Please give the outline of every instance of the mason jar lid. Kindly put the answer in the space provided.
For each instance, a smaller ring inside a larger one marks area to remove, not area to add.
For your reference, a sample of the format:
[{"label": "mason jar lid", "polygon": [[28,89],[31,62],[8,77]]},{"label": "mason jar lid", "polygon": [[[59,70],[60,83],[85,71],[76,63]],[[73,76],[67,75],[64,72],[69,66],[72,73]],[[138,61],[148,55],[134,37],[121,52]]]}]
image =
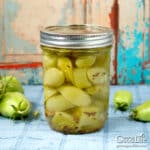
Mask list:
[{"label": "mason jar lid", "polygon": [[42,45],[59,48],[72,48],[70,49],[92,48],[103,47],[112,45],[113,41],[113,34],[111,29],[104,27],[92,25],[69,25],[65,26],[50,26],[43,29],[40,33],[40,39],[41,45]]}]

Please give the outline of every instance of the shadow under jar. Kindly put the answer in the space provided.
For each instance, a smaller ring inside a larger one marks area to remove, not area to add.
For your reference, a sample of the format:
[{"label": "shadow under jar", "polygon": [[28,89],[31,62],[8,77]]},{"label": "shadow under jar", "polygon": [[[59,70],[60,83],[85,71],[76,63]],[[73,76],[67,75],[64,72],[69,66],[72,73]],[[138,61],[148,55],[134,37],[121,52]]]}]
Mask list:
[{"label": "shadow under jar", "polygon": [[110,51],[112,46],[113,40],[113,36],[112,31],[108,28],[103,27],[99,26],[89,25],[69,25],[67,26],[53,26],[47,27],[42,30],[40,34],[41,38],[41,47],[43,51],[43,70],[44,98],[44,102],[45,114],[49,124],[53,129],[67,134],[72,133],[76,134],[79,133],[85,133],[97,131],[103,127],[105,122],[107,118],[109,95],[109,85],[110,63]]}]

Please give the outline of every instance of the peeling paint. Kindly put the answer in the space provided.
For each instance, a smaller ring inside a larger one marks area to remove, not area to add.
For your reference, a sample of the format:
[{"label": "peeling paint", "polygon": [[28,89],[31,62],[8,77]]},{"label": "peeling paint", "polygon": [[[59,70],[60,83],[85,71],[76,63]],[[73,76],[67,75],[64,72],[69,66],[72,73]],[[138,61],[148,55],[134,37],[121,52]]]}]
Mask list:
[{"label": "peeling paint", "polygon": [[144,61],[146,61],[150,60],[150,46],[149,48],[150,42],[149,44],[150,40],[149,42],[150,38],[150,18],[147,18],[145,21],[145,29],[147,29],[145,32],[145,33],[144,37],[145,35],[144,40],[145,40],[144,43]]},{"label": "peeling paint", "polygon": [[143,75],[145,83],[150,84],[150,69],[145,69],[143,73]]},{"label": "peeling paint", "polygon": [[[142,57],[139,57],[140,45],[142,43],[143,39],[143,33],[136,30],[136,27],[133,32],[134,33],[132,33],[130,28],[127,28],[127,31],[123,33],[128,35],[126,37],[126,39],[122,39],[122,34],[120,33],[119,37],[118,50],[119,48],[118,57],[118,83],[121,84],[131,84],[140,83],[143,81],[142,76],[142,61],[143,63]],[[131,39],[127,37],[134,37],[133,43],[127,46],[125,45],[126,41],[130,40]],[[135,70],[135,72],[133,75],[132,70]],[[122,71],[125,70],[127,71]]]},{"label": "peeling paint", "polygon": [[[5,0],[4,3],[4,13],[5,17],[4,21],[5,31],[4,30],[5,34],[5,44],[6,42],[5,49],[6,47],[5,51],[6,55],[11,49],[13,49],[16,51],[13,53],[20,53],[20,50],[27,52],[34,53],[36,52],[36,47],[32,44],[29,43],[29,42],[22,39],[15,33],[12,25],[15,20],[15,19],[17,16],[18,12],[20,8],[19,8],[20,6],[14,1],[9,0]],[[20,32],[22,32],[21,30]]]},{"label": "peeling paint", "polygon": [[113,81],[111,81],[115,84],[117,84],[118,80],[117,82],[118,78],[117,80],[117,57],[118,49],[117,45],[118,43],[118,38],[119,22],[119,11],[118,0],[115,0],[113,5],[112,8],[111,13],[109,14],[111,26],[113,30],[115,39],[114,40],[114,57],[115,57],[113,61],[114,72],[115,72],[112,78]]}]

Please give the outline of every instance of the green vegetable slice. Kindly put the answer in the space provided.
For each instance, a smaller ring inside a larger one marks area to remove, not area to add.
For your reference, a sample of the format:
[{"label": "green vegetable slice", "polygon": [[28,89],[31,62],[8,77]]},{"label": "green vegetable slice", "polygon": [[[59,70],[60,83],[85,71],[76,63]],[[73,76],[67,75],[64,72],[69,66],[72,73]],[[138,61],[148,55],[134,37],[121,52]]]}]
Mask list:
[{"label": "green vegetable slice", "polygon": [[44,87],[44,101],[45,101],[49,98],[58,93],[57,89],[51,87],[45,86]]},{"label": "green vegetable slice", "polygon": [[83,88],[87,88],[91,86],[91,84],[87,77],[87,69],[83,68],[75,68],[73,72],[74,78],[73,82],[76,87]]},{"label": "green vegetable slice", "polygon": [[58,68],[62,70],[64,72],[66,80],[69,82],[72,82],[73,80],[73,69],[72,71],[73,68],[72,63],[70,59],[66,57],[59,57],[58,60]]},{"label": "green vegetable slice", "polygon": [[71,115],[65,112],[56,112],[54,116],[51,121],[52,126],[55,130],[62,131],[65,133],[73,133],[77,132],[77,127],[76,123]]},{"label": "green vegetable slice", "polygon": [[77,67],[82,68],[89,67],[93,65],[96,59],[96,56],[79,56],[76,60],[75,64],[76,64]]},{"label": "green vegetable slice", "polygon": [[57,87],[63,84],[65,79],[64,73],[60,70],[56,68],[50,68],[44,72],[44,85],[55,87]]},{"label": "green vegetable slice", "polygon": [[82,132],[84,133],[85,132],[89,132],[97,130],[103,126],[104,125],[105,117],[105,116],[102,109],[98,106],[90,105],[91,106],[86,106],[73,108],[71,114],[73,115],[74,121],[75,119],[77,123],[78,121],[77,127],[78,125],[78,131],[82,133]]},{"label": "green vegetable slice", "polygon": [[87,71],[87,75],[90,81],[94,84],[100,84],[107,83],[109,79],[108,78],[108,72],[104,69],[106,68],[96,67],[92,67],[94,68],[89,68]]},{"label": "green vegetable slice", "polygon": [[59,111],[65,111],[66,110],[74,107],[74,105],[67,100],[61,95],[55,95],[49,98],[48,99],[45,104],[45,107],[46,111],[54,112]]},{"label": "green vegetable slice", "polygon": [[48,54],[44,54],[43,59],[43,65],[44,69],[47,69],[51,67],[56,67],[57,63],[57,56],[56,55]]},{"label": "green vegetable slice", "polygon": [[89,95],[87,93],[80,89],[76,87],[69,85],[65,85],[67,86],[62,86],[58,89],[61,94],[69,101],[73,104],[77,106],[86,106],[91,104],[91,99]]}]

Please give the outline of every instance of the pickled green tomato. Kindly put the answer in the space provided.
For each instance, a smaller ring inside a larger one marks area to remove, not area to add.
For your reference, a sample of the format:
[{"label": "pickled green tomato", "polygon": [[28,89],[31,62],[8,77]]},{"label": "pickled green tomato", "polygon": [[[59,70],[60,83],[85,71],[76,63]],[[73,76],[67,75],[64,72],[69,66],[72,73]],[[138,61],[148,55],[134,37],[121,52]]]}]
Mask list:
[{"label": "pickled green tomato", "polygon": [[77,112],[78,111],[79,113],[78,114],[80,115],[79,119],[80,117],[79,121],[79,125],[78,125],[80,130],[82,131],[83,130],[90,131],[99,129],[99,127],[103,126],[104,119],[102,122],[101,117],[101,115],[100,117],[101,113],[99,107],[93,106],[89,106],[87,107],[82,107],[78,108]]},{"label": "pickled green tomato", "polygon": [[61,95],[55,95],[47,99],[46,104],[45,102],[45,106],[46,110],[51,112],[64,111],[66,110],[74,107],[74,105],[67,100]]},{"label": "pickled green tomato", "polygon": [[48,54],[44,54],[43,57],[43,65],[44,69],[48,69],[50,67],[55,67],[57,63],[57,56],[56,55]]},{"label": "pickled green tomato", "polygon": [[73,70],[71,69],[73,69],[71,60],[69,58],[65,57],[59,57],[58,60],[58,64],[57,64],[59,69],[60,69],[64,72],[66,80],[69,82],[71,81],[72,83],[73,79]]},{"label": "pickled green tomato", "polygon": [[50,68],[44,72],[44,85],[55,87],[57,87],[63,84],[65,79],[65,77],[64,73],[60,70],[56,68]]},{"label": "pickled green tomato", "polygon": [[55,88],[50,87],[46,86],[44,86],[44,101],[45,101],[52,96],[58,93],[57,89]]},{"label": "pickled green tomato", "polygon": [[79,56],[76,60],[75,65],[76,63],[76,66],[80,68],[89,67],[93,65],[96,59],[96,56]]},{"label": "pickled green tomato", "polygon": [[79,88],[78,88],[74,86],[69,86],[65,85],[67,86],[62,86],[58,89],[61,94],[69,101],[73,104],[77,106],[86,106],[90,105],[91,101],[91,99],[89,95],[84,91]]},{"label": "pickled green tomato", "polygon": [[73,71],[73,76],[74,74],[73,78],[73,82],[76,87],[83,88],[87,88],[91,86],[91,84],[87,77],[87,69],[83,68],[75,68]]},{"label": "pickled green tomato", "polygon": [[88,88],[85,89],[85,90],[88,94],[92,96],[95,95],[100,94],[100,92],[101,86],[99,85],[96,85],[92,86]]},{"label": "pickled green tomato", "polygon": [[96,106],[90,105],[92,106],[75,107],[72,109],[67,110],[69,111],[63,112],[56,112],[54,116],[51,121],[52,126],[55,130],[71,133],[79,133],[90,132],[95,131],[102,127],[104,124],[105,117],[104,117],[103,113],[99,107],[100,106]]},{"label": "pickled green tomato", "polygon": [[92,67],[94,68],[89,68],[87,71],[87,75],[90,81],[94,84],[102,84],[107,82],[108,80],[108,74],[104,68],[98,67]]},{"label": "pickled green tomato", "polygon": [[108,98],[109,93],[109,89],[107,84],[104,84],[100,85],[95,85],[91,87],[86,89],[87,92],[92,96],[97,99],[98,97],[98,99],[107,100]]},{"label": "pickled green tomato", "polygon": [[61,131],[65,133],[76,133],[77,131],[77,124],[74,119],[73,116],[68,113],[64,112],[56,112],[54,116],[51,121],[51,124],[54,129],[58,131]]},{"label": "pickled green tomato", "polygon": [[[72,115],[73,118],[75,123],[76,123],[76,130],[74,130],[74,133],[79,132],[77,133],[82,133],[95,131],[102,127],[104,124],[104,120],[105,118],[103,114],[103,109],[101,109],[102,107],[103,104],[101,102],[101,105],[96,105],[98,104],[92,104],[88,106],[86,106],[74,107],[74,108],[67,111],[67,113]],[[99,107],[101,106],[101,108]]]},{"label": "pickled green tomato", "polygon": [[104,48],[106,49],[104,50],[98,55],[97,55],[94,65],[94,67],[104,67],[104,68],[108,70],[106,71],[109,71],[110,59],[110,47],[106,47],[108,48]]}]

